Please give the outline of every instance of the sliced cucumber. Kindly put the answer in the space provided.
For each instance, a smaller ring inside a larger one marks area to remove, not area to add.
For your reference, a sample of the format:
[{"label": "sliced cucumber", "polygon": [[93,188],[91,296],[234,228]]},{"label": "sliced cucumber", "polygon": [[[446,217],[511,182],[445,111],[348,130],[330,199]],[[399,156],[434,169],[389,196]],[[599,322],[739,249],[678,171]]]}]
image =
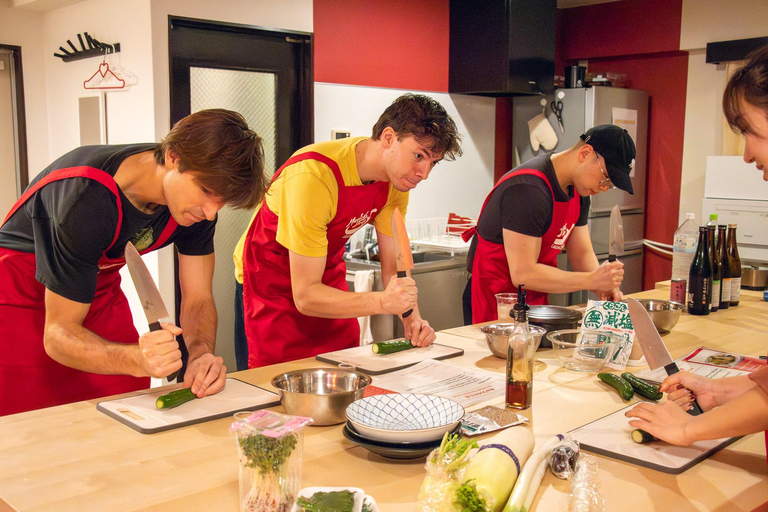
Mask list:
[{"label": "sliced cucumber", "polygon": [[630,383],[635,392],[651,400],[659,400],[663,397],[663,393],[659,391],[659,388],[629,372],[625,372],[620,376]]},{"label": "sliced cucumber", "polygon": [[631,433],[632,440],[639,444],[648,443],[657,440],[656,438],[646,431],[639,429],[634,429]]},{"label": "sliced cucumber", "polygon": [[414,348],[410,341],[411,340],[395,340],[397,341],[380,342],[372,344],[372,350],[374,354],[388,354],[410,349]]},{"label": "sliced cucumber", "polygon": [[605,372],[606,373],[599,373],[598,378],[615,389],[621,398],[626,401],[630,400],[634,395],[634,391],[630,383],[619,375]]},{"label": "sliced cucumber", "polygon": [[156,401],[156,407],[159,409],[169,409],[180,405],[196,398],[196,396],[189,387],[177,390],[173,391],[165,395],[160,396]]}]

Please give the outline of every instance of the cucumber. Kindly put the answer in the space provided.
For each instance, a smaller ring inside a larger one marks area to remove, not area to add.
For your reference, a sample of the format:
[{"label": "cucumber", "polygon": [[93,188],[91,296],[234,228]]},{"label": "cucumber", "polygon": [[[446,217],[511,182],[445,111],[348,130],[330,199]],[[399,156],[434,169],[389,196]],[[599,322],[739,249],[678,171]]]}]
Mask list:
[{"label": "cucumber", "polygon": [[635,392],[651,400],[658,401],[663,397],[663,393],[659,391],[659,388],[642,379],[638,378],[633,373],[625,372],[620,376],[630,383]]},{"label": "cucumber", "polygon": [[620,376],[612,373],[599,373],[598,378],[615,389],[621,398],[626,401],[630,400],[634,395],[634,391],[630,383]]},{"label": "cucumber", "polygon": [[631,433],[632,440],[639,444],[648,443],[657,440],[656,438],[646,431],[639,429],[634,429]]},{"label": "cucumber", "polygon": [[372,350],[374,354],[388,354],[397,352],[409,349],[414,348],[410,341],[411,340],[398,340],[394,341],[372,343]]},{"label": "cucumber", "polygon": [[161,396],[156,401],[156,407],[159,409],[169,409],[180,405],[196,398],[196,395],[192,392],[190,388],[185,388],[176,390]]}]

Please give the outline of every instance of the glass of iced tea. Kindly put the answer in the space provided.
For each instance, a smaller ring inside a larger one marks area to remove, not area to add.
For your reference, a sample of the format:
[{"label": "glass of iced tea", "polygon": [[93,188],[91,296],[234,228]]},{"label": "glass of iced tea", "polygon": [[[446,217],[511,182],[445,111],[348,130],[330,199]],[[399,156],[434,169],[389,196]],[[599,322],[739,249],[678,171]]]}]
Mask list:
[{"label": "glass of iced tea", "polygon": [[495,295],[497,304],[497,317],[500,322],[514,322],[514,318],[512,314],[512,309],[517,301],[517,293],[499,293]]}]

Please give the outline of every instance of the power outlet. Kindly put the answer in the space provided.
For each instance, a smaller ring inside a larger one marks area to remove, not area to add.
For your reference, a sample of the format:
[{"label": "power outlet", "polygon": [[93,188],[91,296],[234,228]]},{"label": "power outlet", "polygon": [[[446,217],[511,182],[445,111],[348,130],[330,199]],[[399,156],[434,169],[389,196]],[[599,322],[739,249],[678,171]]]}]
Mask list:
[{"label": "power outlet", "polygon": [[331,139],[334,140],[346,138],[348,138],[351,136],[351,132],[348,130],[332,130],[331,133]]}]

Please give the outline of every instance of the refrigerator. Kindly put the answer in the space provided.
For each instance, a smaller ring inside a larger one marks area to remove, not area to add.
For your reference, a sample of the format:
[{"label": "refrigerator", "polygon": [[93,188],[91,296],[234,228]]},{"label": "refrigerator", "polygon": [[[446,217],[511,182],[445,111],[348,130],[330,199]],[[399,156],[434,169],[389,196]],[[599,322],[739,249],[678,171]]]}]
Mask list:
[{"label": "refrigerator", "polygon": [[[624,263],[625,274],[621,289],[625,294],[642,291],[644,209],[646,185],[646,164],[648,125],[648,95],[646,91],[602,86],[585,88],[563,88],[546,95],[514,97],[513,102],[513,149],[515,156],[515,166],[547,151],[559,152],[571,147],[587,129],[600,124],[617,124],[627,129],[633,137],[636,147],[636,156],[632,176],[634,196],[615,188],[592,197],[588,224],[593,247],[600,263],[608,259],[609,229],[609,215],[614,205],[618,204],[621,210],[625,241],[625,254],[618,259]],[[559,139],[554,149],[548,151],[542,147],[535,153],[531,145],[528,122],[543,111]],[[587,291],[578,291],[566,294],[550,294],[550,304],[561,305],[581,304],[595,296]],[[550,102],[556,100],[562,101],[562,132]],[[565,270],[571,270],[564,251],[558,256],[558,267]]]}]

